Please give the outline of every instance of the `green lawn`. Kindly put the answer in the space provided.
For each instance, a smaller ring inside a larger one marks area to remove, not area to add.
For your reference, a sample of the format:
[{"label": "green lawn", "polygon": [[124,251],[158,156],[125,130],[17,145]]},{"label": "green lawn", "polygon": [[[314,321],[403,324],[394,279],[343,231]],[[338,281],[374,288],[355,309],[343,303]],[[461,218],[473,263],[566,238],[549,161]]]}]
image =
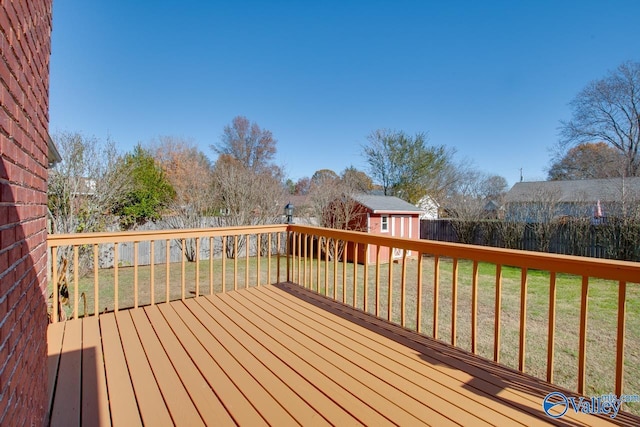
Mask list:
[{"label": "green lawn", "polygon": [[[591,278],[589,287],[587,353],[587,396],[614,392],[618,283]],[[555,340],[554,382],[563,388],[576,389],[581,277],[560,274],[557,278],[557,298]],[[525,372],[544,379],[546,374],[549,291],[549,273],[529,270],[528,276]],[[517,369],[520,313],[520,268],[503,267],[500,362]],[[625,394],[640,394],[640,284],[627,284],[627,300],[624,387]],[[477,354],[493,359],[495,279],[496,266],[482,263],[479,267]],[[472,261],[460,261],[458,265],[457,330],[457,346],[471,350],[471,291]],[[440,261],[438,338],[450,343],[451,327],[452,261],[444,258]],[[432,337],[434,288],[434,260],[424,257],[423,268],[422,319],[421,332]],[[186,297],[195,297],[195,263],[185,263],[184,275],[180,262],[169,265],[170,300],[181,298],[183,277]],[[406,264],[406,327],[416,329],[417,260],[408,260]],[[99,311],[112,310],[114,306],[114,269],[106,269],[99,272]],[[134,268],[120,267],[118,276],[120,309],[133,306]],[[354,264],[347,263],[344,278],[342,262],[337,264],[336,293],[340,301],[343,296],[343,280],[347,280],[344,292],[348,305],[353,303]],[[238,287],[254,286],[257,278],[256,258],[239,258],[236,263]],[[325,261],[320,261],[320,280],[318,284],[318,262],[307,263],[307,286],[325,294]],[[402,264],[393,264],[393,322],[400,323],[400,297]],[[138,268],[139,305],[150,304],[150,266]],[[387,318],[389,265],[380,265],[380,317]],[[166,269],[165,264],[154,266],[155,302],[166,301]],[[88,313],[93,313],[94,301],[93,295],[94,283],[92,274],[80,279],[79,293],[86,292]],[[367,311],[375,313],[375,266],[368,266],[368,292]],[[209,261],[200,261],[200,294],[210,293]],[[357,265],[357,307],[363,310],[364,266]],[[216,258],[213,262],[213,286],[216,293],[222,290],[222,262]],[[225,290],[233,290],[234,259],[227,259],[225,271]],[[296,263],[292,276],[293,282],[303,282],[305,267]],[[327,274],[329,283],[328,294],[333,295],[334,264],[329,261]],[[267,283],[267,261],[263,258],[261,262],[261,284]],[[277,261],[274,257],[271,261],[271,283],[276,281]],[[286,280],[286,260],[282,257],[280,279]],[[627,410],[640,414],[640,404],[627,404]],[[84,312],[82,298],[79,305],[80,314]],[[247,265],[250,279],[245,282]],[[70,316],[72,310],[70,306],[65,309]],[[74,291],[70,288],[71,300]]]}]

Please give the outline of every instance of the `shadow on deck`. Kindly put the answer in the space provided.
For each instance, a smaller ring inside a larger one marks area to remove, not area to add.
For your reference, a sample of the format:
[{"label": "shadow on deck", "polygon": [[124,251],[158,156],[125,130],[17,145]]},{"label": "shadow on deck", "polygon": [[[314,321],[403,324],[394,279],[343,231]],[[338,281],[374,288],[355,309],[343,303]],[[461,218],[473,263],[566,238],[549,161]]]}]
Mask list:
[{"label": "shadow on deck", "polygon": [[541,408],[545,394],[559,389],[544,382],[386,322],[288,283],[284,283],[201,297],[49,325],[49,388],[52,425],[335,425],[543,425],[598,425],[612,422],[623,425],[639,425],[640,419],[622,412],[615,418],[576,413],[570,408],[562,418],[552,419]]}]

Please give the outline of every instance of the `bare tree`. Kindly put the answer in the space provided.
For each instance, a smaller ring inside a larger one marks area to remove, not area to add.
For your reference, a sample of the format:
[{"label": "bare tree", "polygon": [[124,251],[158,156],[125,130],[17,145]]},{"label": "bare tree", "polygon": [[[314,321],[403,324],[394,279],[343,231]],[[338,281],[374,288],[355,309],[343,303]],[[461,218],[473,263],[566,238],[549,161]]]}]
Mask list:
[{"label": "bare tree", "polygon": [[301,177],[294,185],[294,187],[293,194],[298,195],[306,195],[309,193],[311,186],[311,179],[308,177]]},{"label": "bare tree", "polygon": [[554,232],[557,228],[558,223],[563,219],[565,213],[561,207],[561,191],[559,187],[552,186],[538,187],[531,196],[530,201],[523,206],[520,206],[522,217],[515,220],[520,220],[525,219],[531,229],[536,241],[537,251],[544,252],[549,252],[550,245]]},{"label": "bare tree", "polygon": [[[213,179],[213,200],[218,211],[221,215],[216,217],[218,226],[233,226],[271,224],[280,222],[283,208],[281,201],[286,199],[285,188],[282,184],[282,176],[274,173],[269,168],[258,172],[250,170],[243,164],[227,156],[221,156],[214,166]],[[241,238],[238,243],[238,249],[227,244],[227,256],[233,256],[244,247],[245,239]]]},{"label": "bare tree", "polygon": [[[316,219],[319,226],[323,227],[347,230],[366,231],[366,221],[362,221],[364,213],[359,208],[356,196],[359,192],[357,187],[351,186],[351,183],[328,174],[324,174],[325,179],[312,180],[309,196],[310,206],[309,215]],[[320,247],[324,249],[327,242],[329,246],[328,255],[332,259],[334,254],[341,260],[345,249],[345,243],[329,239],[321,238]],[[314,176],[318,176],[318,172]]]},{"label": "bare tree", "polygon": [[[74,233],[104,231],[108,226],[118,224],[110,214],[122,197],[130,188],[130,172],[123,165],[116,151],[114,142],[108,138],[104,141],[75,132],[59,132],[52,136],[63,159],[49,172],[48,187],[48,206],[51,222],[52,233]],[[81,251],[81,273],[88,266],[91,254]],[[71,248],[61,248],[58,253],[59,261],[63,258],[69,259]]]},{"label": "bare tree", "polygon": [[483,226],[487,240],[493,230],[488,228],[488,224],[484,224],[490,215],[486,208],[487,204],[491,201],[501,202],[506,186],[506,180],[502,177],[495,175],[490,175],[462,165],[458,167],[456,183],[450,186],[445,202],[446,214],[452,218],[452,224],[461,243],[473,243],[479,227]]},{"label": "bare tree", "polygon": [[230,125],[225,126],[220,143],[211,145],[211,148],[220,155],[225,155],[236,160],[245,168],[253,171],[257,171],[261,169],[271,167],[276,151],[276,141],[270,131],[259,127],[257,123],[251,123],[245,116],[236,116]]},{"label": "bare tree", "polygon": [[109,139],[103,142],[94,137],[89,137],[76,132],[62,132],[52,135],[63,159],[50,172],[48,184],[48,205],[52,220],[52,233],[69,233],[103,231],[109,224],[109,214],[122,195],[130,188],[129,172],[123,169],[113,141]]},{"label": "bare tree", "polygon": [[[194,144],[191,140],[169,136],[162,136],[151,146],[154,157],[168,178],[176,192],[176,196],[169,208],[170,213],[165,216],[165,221],[168,226],[175,229],[196,228],[205,228],[213,225],[214,196],[213,191],[213,172],[209,159]],[[185,255],[189,261],[195,261],[196,255],[196,246],[195,239],[186,239],[185,244]],[[182,245],[181,240],[177,244]]]},{"label": "bare tree", "polygon": [[591,82],[582,90],[570,104],[573,110],[573,117],[569,122],[562,122],[561,129],[562,143],[566,145],[599,141],[604,141],[619,151],[625,158],[624,175],[629,176],[638,176],[640,172],[640,159],[638,151],[640,147],[640,63],[634,62],[625,62],[605,78]]},{"label": "bare tree", "polygon": [[[225,214],[219,218],[219,225],[233,226],[265,224],[279,222],[283,206],[278,205],[286,195],[282,169],[273,163],[277,142],[270,131],[260,128],[255,122],[251,124],[246,117],[238,116],[224,130],[220,143],[210,146],[219,156],[214,167],[213,180],[214,200],[219,211]],[[227,256],[236,255],[245,244],[245,238],[238,240],[238,247],[227,246]]]}]

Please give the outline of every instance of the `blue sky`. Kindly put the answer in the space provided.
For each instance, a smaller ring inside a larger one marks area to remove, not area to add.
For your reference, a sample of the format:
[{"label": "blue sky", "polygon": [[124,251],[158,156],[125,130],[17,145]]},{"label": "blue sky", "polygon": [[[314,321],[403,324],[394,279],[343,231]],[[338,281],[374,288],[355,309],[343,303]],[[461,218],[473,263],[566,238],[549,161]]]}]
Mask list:
[{"label": "blue sky", "polygon": [[457,160],[471,161],[477,169],[506,177],[510,185],[518,181],[521,167],[525,180],[545,179],[561,121],[570,119],[569,103],[588,82],[601,78],[625,60],[640,61],[640,28],[633,19],[640,15],[640,0],[588,1],[372,1],[248,1],[136,0],[84,1],[54,0],[50,92],[50,131],[78,131],[104,139],[109,135],[124,153],[139,142],[144,144],[163,134],[193,139],[203,152],[215,159],[208,145],[218,142],[224,127],[240,114],[272,131],[278,142],[277,161],[294,181],[326,167],[338,173],[350,165],[367,168],[360,150],[370,132],[380,128],[429,133],[430,143],[455,148]]}]

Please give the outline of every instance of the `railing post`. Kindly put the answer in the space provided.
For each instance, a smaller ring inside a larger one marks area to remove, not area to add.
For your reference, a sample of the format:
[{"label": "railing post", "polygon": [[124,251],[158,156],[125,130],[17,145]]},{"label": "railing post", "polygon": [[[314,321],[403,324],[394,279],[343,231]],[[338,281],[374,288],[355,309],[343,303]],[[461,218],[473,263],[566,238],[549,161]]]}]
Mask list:
[{"label": "railing post", "polygon": [[478,275],[479,265],[477,260],[474,260],[473,263],[472,283],[471,296],[471,352],[475,355],[477,352],[477,326],[478,292]]},{"label": "railing post", "polygon": [[138,297],[138,248],[139,244],[138,241],[134,241],[134,308],[138,308],[138,302],[139,304]]},{"label": "railing post", "polygon": [[401,276],[400,302],[401,304],[400,310],[401,326],[405,328],[406,322],[406,274],[407,254],[407,250],[403,248],[403,251]]},{"label": "railing post", "polygon": [[212,235],[210,238],[209,236],[209,288],[210,286],[209,294],[212,295],[214,294],[214,282],[213,278],[214,272],[213,266],[214,262],[214,256],[213,258],[214,250],[214,239]]},{"label": "railing post", "polygon": [[118,312],[119,305],[118,303],[119,295],[119,291],[118,286],[119,288],[118,277],[119,256],[118,249],[118,245],[117,241],[114,245],[114,312]]},{"label": "railing post", "polygon": [[581,297],[580,316],[579,346],[578,355],[578,393],[584,394],[585,390],[586,370],[586,344],[587,324],[588,292],[589,280],[588,276],[583,276],[582,281]]},{"label": "railing post", "polygon": [[79,310],[78,306],[79,302],[79,250],[78,245],[73,245],[73,265],[74,289],[74,319],[78,319],[79,315]]},{"label": "railing post", "polygon": [[195,257],[195,287],[196,297],[200,295],[200,285],[199,281],[200,269],[200,238],[196,236],[195,241],[196,247],[195,252],[196,250]]},{"label": "railing post", "polygon": [[226,267],[227,245],[227,236],[223,236],[221,237],[222,241],[222,245],[221,264],[221,288],[222,286],[221,292],[224,293],[226,292]]},{"label": "railing post", "polygon": [[438,329],[439,307],[439,256],[435,254],[434,259],[434,279],[433,310],[433,338],[438,340]]},{"label": "railing post", "polygon": [[165,271],[166,279],[165,283],[166,287],[165,292],[165,302],[169,302],[170,298],[170,243],[170,239],[166,239],[165,244]]},{"label": "railing post", "polygon": [[554,347],[555,341],[554,337],[555,333],[556,301],[556,273],[551,271],[550,276],[549,308],[548,342],[547,359],[547,382],[553,383],[554,371]]},{"label": "railing post", "polygon": [[155,304],[155,241],[151,239],[150,244],[150,304],[153,305]]},{"label": "railing post", "polygon": [[453,261],[452,272],[452,294],[451,301],[452,305],[451,322],[451,345],[456,346],[457,338],[457,296],[458,288],[457,290],[458,280],[458,259],[454,257]]},{"label": "railing post", "polygon": [[53,323],[57,323],[59,320],[59,311],[58,313],[59,305],[59,297],[58,282],[57,259],[57,247],[51,247],[52,258],[51,262],[52,268],[52,276],[53,296],[52,319]]},{"label": "railing post", "polygon": [[619,282],[618,293],[618,307],[617,330],[616,353],[615,391],[616,396],[621,396],[623,392],[624,366],[624,355],[625,333],[625,323],[626,301],[626,282]]},{"label": "railing post", "polygon": [[526,325],[527,307],[527,281],[528,271],[526,267],[521,268],[521,285],[520,308],[520,320],[519,343],[519,350],[518,367],[519,371],[524,372],[525,368]]},{"label": "railing post", "polygon": [[502,281],[502,265],[496,265],[495,290],[495,299],[494,322],[494,360],[497,364],[500,358],[501,320],[501,301],[502,293],[501,295]]},{"label": "railing post", "polygon": [[93,244],[93,257],[94,285],[94,316],[97,316],[99,313],[99,288],[98,273],[99,255],[99,251],[98,244]]},{"label": "railing post", "polygon": [[[286,263],[286,281],[289,282],[291,277],[290,272],[291,263],[290,254],[290,247],[291,231],[287,228],[286,235],[285,249]],[[278,270],[279,268],[279,262],[278,264]],[[279,275],[279,270],[278,272],[278,277]]]},{"label": "railing post", "polygon": [[185,301],[186,285],[186,278],[185,259],[186,239],[182,239],[181,242],[181,277],[181,300]]},{"label": "railing post", "polygon": [[420,252],[418,252],[417,275],[416,298],[416,331],[421,334],[422,314],[422,304],[423,282],[423,276],[422,272],[423,266],[423,254]]}]

